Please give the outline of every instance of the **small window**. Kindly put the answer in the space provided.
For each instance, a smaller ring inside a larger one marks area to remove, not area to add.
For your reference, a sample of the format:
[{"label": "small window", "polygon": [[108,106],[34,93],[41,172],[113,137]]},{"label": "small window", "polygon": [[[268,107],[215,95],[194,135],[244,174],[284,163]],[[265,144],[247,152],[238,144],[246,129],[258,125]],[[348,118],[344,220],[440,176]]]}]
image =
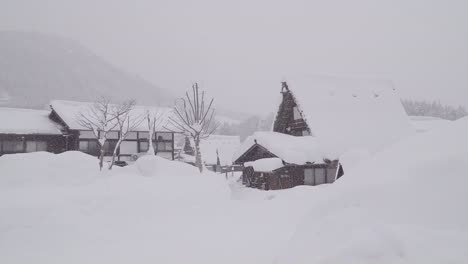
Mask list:
[{"label": "small window", "polygon": [[139,142],[140,146],[140,152],[147,152],[149,149],[149,145],[148,141],[141,141]]},{"label": "small window", "polygon": [[3,142],[3,152],[10,153],[24,152],[23,151],[23,142],[19,140],[8,140]]},{"label": "small window", "polygon": [[113,131],[111,131],[107,133],[107,139],[118,139],[119,137],[119,132]]},{"label": "small window", "polygon": [[137,132],[129,132],[127,135],[126,139],[137,139]]},{"label": "small window", "polygon": [[139,139],[148,139],[149,132],[138,132],[138,135]]},{"label": "small window", "polygon": [[80,134],[80,139],[94,139],[95,137],[94,133],[92,132],[94,131],[86,131],[84,130],[79,132]]},{"label": "small window", "polygon": [[46,151],[47,151],[47,142],[43,141],[26,141],[26,152]]},{"label": "small window", "polygon": [[135,141],[123,141],[120,146],[120,154],[133,154],[138,152],[137,147],[137,142]]},{"label": "small window", "polygon": [[79,141],[79,150],[83,152],[88,152],[88,141]]},{"label": "small window", "polygon": [[100,146],[98,142],[96,141],[89,141],[88,144],[88,152],[91,153],[99,153],[100,149]]},{"label": "small window", "polygon": [[302,117],[298,107],[296,105],[293,109],[294,120],[298,120],[302,119]]},{"label": "small window", "polygon": [[172,142],[165,142],[165,150],[170,151],[172,150]]},{"label": "small window", "polygon": [[157,141],[172,141],[172,133],[159,132],[158,134],[157,132]]},{"label": "small window", "polygon": [[157,145],[157,151],[164,151],[166,150],[165,145],[166,147],[165,142],[158,142]]},{"label": "small window", "polygon": [[113,153],[117,142],[115,141],[106,141],[104,145],[104,149],[105,155],[112,155]]}]

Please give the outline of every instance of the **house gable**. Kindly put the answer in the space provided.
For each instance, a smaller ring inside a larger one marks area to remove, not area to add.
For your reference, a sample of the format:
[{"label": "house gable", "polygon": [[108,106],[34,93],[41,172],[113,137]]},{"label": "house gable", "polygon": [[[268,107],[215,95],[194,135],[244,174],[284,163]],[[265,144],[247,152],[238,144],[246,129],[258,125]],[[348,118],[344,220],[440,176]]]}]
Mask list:
[{"label": "house gable", "polygon": [[237,159],[233,163],[236,164],[240,165],[246,162],[254,161],[259,159],[268,158],[273,158],[277,157],[276,155],[272,153],[264,147],[258,144],[255,144],[248,150],[244,153]]}]

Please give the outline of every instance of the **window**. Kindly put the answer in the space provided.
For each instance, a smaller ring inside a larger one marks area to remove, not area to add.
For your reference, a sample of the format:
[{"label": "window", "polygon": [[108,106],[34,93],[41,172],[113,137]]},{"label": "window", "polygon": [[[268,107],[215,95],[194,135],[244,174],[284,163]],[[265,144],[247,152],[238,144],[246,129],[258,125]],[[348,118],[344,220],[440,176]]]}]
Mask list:
[{"label": "window", "polygon": [[137,146],[137,142],[135,141],[123,141],[120,146],[120,154],[133,154],[138,152]]},{"label": "window", "polygon": [[137,139],[137,132],[129,132],[127,135],[126,139]]},{"label": "window", "polygon": [[100,146],[99,146],[98,142],[93,140],[94,141],[89,141],[88,144],[88,153],[94,154],[98,154],[100,150]]},{"label": "window", "polygon": [[88,131],[80,131],[80,139],[94,139],[95,137],[94,133],[92,132],[94,131],[90,131],[90,130]]},{"label": "window", "polygon": [[172,141],[172,133],[168,133],[161,132],[157,133],[157,141]]},{"label": "window", "polygon": [[147,132],[138,132],[138,135],[139,139],[148,139],[148,137],[149,133]]},{"label": "window", "polygon": [[79,141],[79,150],[83,152],[88,152],[88,141]]},{"label": "window", "polygon": [[115,131],[111,131],[107,133],[107,139],[118,139],[119,137],[119,133]]},{"label": "window", "polygon": [[148,141],[141,141],[139,142],[140,146],[140,152],[147,152],[149,149],[149,145]]},{"label": "window", "polygon": [[163,151],[167,150],[165,148],[165,142],[158,142],[157,145],[157,151]]},{"label": "window", "polygon": [[172,151],[172,142],[157,142],[157,151]]},{"label": "window", "polygon": [[113,153],[117,142],[115,141],[106,141],[104,145],[104,151],[105,155],[112,155]]},{"label": "window", "polygon": [[12,153],[23,152],[23,142],[20,140],[7,140],[3,142],[3,152],[8,153]]},{"label": "window", "polygon": [[303,118],[302,117],[298,107],[296,105],[293,109],[294,120],[298,120]]},{"label": "window", "polygon": [[94,140],[80,140],[79,143],[79,150],[86,153],[93,155],[98,155],[100,151],[100,148],[98,142]]},{"label": "window", "polygon": [[26,152],[46,151],[47,151],[47,142],[43,141],[26,141]]}]

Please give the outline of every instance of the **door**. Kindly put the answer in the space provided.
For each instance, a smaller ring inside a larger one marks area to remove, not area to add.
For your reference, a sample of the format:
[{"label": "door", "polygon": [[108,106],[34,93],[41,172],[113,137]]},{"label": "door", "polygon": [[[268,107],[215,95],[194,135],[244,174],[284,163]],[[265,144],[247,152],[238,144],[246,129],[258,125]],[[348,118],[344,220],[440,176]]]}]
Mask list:
[{"label": "door", "polygon": [[325,168],[316,168],[315,171],[315,184],[318,185],[326,183],[326,172]]},{"label": "door", "polygon": [[304,185],[313,185],[315,184],[314,179],[314,169],[310,168],[304,170]]}]

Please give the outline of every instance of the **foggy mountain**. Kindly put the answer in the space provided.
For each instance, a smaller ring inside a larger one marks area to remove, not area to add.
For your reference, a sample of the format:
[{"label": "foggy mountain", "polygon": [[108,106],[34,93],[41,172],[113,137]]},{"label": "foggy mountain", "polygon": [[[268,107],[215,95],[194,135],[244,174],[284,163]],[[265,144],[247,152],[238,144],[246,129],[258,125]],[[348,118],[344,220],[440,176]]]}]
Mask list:
[{"label": "foggy mountain", "polygon": [[78,43],[68,39],[31,32],[0,31],[0,106],[43,108],[52,99],[78,100],[93,101],[97,96],[106,95],[117,101],[132,98],[137,100],[139,104],[161,104],[166,105],[172,103],[172,94],[148,82],[137,76],[124,71],[110,64]]}]

